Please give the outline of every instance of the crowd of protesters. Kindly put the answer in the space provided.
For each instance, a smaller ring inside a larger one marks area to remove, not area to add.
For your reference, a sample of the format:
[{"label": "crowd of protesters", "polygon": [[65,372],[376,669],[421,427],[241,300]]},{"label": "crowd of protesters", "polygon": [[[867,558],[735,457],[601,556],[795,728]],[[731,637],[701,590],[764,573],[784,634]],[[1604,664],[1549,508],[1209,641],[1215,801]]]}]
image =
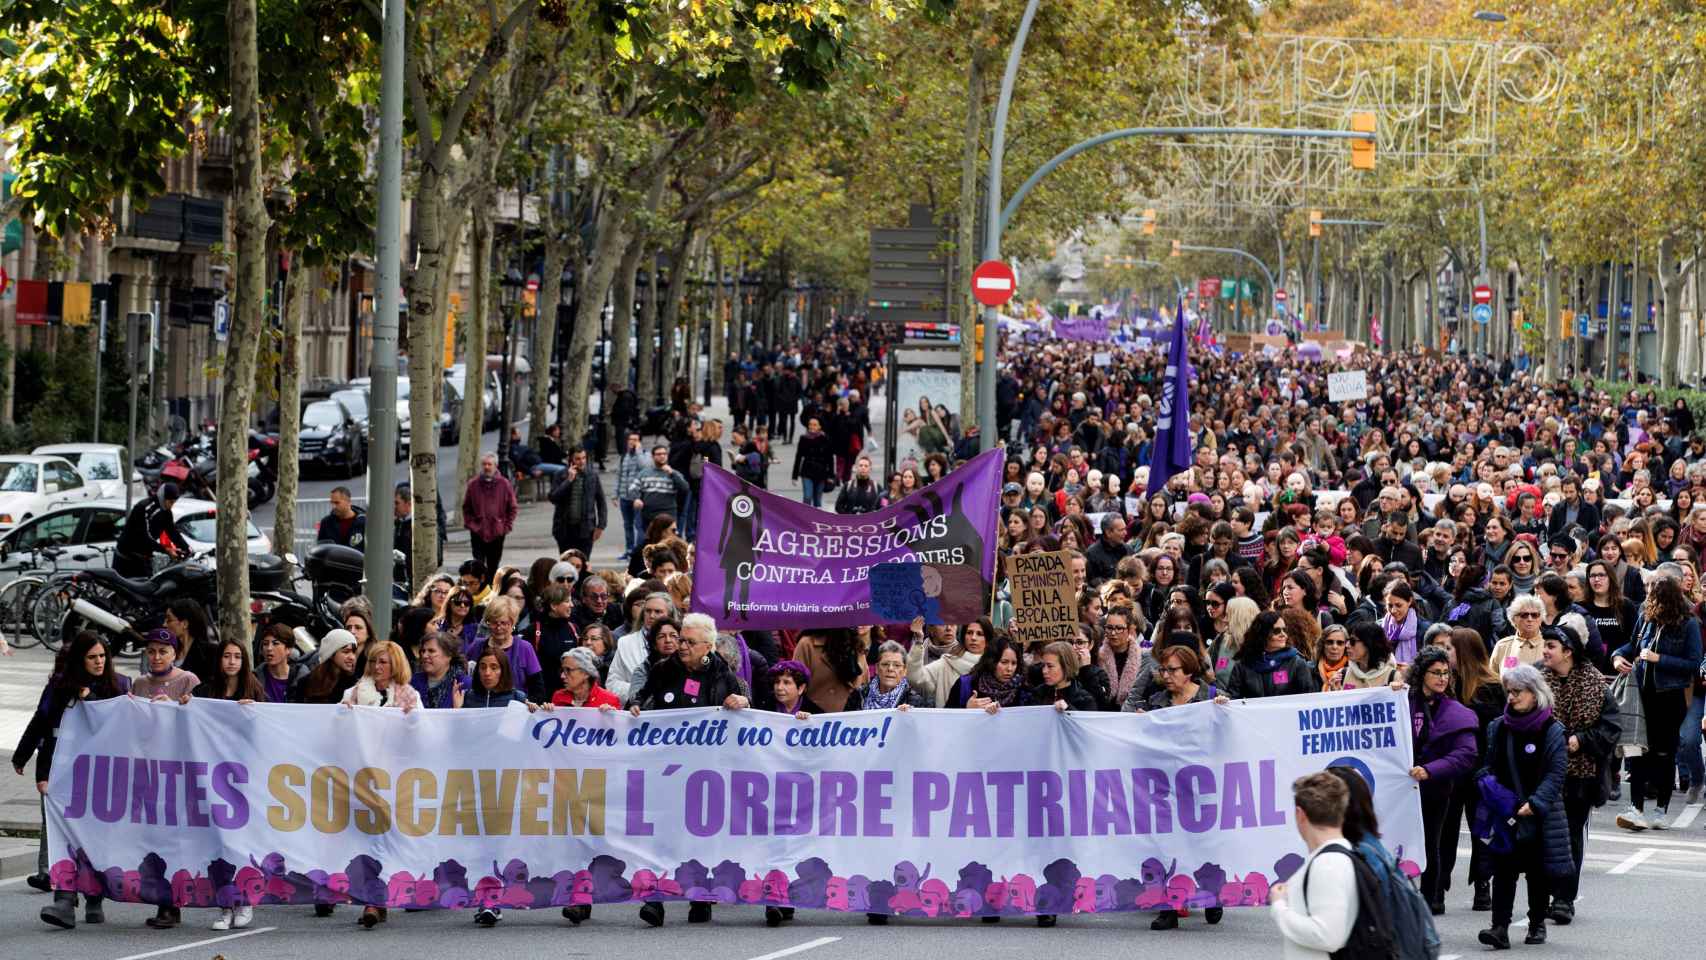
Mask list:
[{"label": "crowd of protesters", "polygon": [[[1190,425],[1196,462],[1146,496],[1163,355],[1137,352],[1100,367],[1090,344],[1012,344],[999,384],[996,435],[1008,453],[1001,492],[1000,553],[1068,550],[1081,613],[1075,640],[1023,648],[1005,632],[1013,608],[1001,584],[988,615],[960,625],[903,624],[824,630],[719,632],[710,617],[690,612],[696,486],[708,461],[767,486],[776,443],[796,442],[792,469],[810,504],[868,513],[926,486],[975,453],[980,437],[933,410],[927,421],[943,435],[926,459],[876,473],[866,451],[870,397],[882,389],[882,339],[875,327],[845,326],[811,346],[733,356],[725,370],[733,419],[728,436],[683,394],[659,446],[630,432],[611,492],[623,525],[623,563],[604,569],[588,560],[611,512],[584,453],[575,454],[552,496],[562,553],[501,566],[501,536],[456,573],[430,576],[388,638],[375,636],[363,600],[352,601],[310,668],[290,662],[290,636],[266,632],[250,644],[197,637],[195,612],[148,638],[146,677],[125,681],[94,634],[68,645],[13,762],[20,773],[33,755],[44,785],[58,718],[75,701],[123,695],[456,709],[509,705],[647,710],[702,706],[776,710],[803,717],[839,711],[929,708],[986,710],[1045,704],[1059,710],[1147,712],[1200,702],[1390,687],[1408,694],[1427,851],[1421,891],[1437,915],[1455,879],[1460,825],[1477,824],[1466,876],[1472,909],[1492,911],[1483,942],[1508,947],[1518,878],[1526,879],[1528,942],[1574,919],[1588,813],[1609,801],[1625,805],[1617,824],[1632,831],[1668,829],[1679,789],[1693,803],[1703,790],[1700,550],[1706,549],[1706,448],[1685,403],[1659,408],[1649,392],[1610,397],[1592,384],[1543,384],[1506,368],[1420,352],[1309,363],[1295,357],[1194,355]],[[1368,397],[1329,403],[1328,370],[1366,370]],[[77,896],[60,892],[42,919],[71,927]],[[222,912],[215,927],[243,927],[253,918],[244,908]],[[151,927],[180,923],[176,909],[162,906]],[[1182,914],[1164,910],[1151,927],[1175,929]],[[663,904],[645,903],[640,916],[662,925]],[[711,903],[691,904],[689,921],[710,920]],[[385,921],[384,908],[365,908],[364,926]],[[787,923],[792,912],[771,907],[766,922]]]}]

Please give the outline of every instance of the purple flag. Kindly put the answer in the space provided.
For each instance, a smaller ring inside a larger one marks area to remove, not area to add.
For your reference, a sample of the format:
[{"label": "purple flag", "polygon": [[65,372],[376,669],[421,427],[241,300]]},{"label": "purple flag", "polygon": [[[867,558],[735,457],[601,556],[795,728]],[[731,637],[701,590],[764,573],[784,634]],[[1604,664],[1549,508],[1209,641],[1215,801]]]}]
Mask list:
[{"label": "purple flag", "polygon": [[[800,629],[889,623],[921,616],[934,623],[965,623],[988,612],[996,558],[1003,451],[987,451],[933,484],[878,512],[861,515],[841,515],[816,509],[747,484],[728,471],[706,463],[702,482],[691,610],[710,614],[720,629]],[[872,572],[876,565],[891,565],[900,569]]]},{"label": "purple flag", "polygon": [[1163,488],[1171,477],[1190,468],[1192,464],[1193,446],[1189,423],[1188,383],[1192,375],[1188,358],[1184,312],[1182,305],[1176,312],[1168,360],[1162,385],[1162,394],[1157,413],[1157,429],[1151,460],[1146,495],[1152,496]]},{"label": "purple flag", "polygon": [[1058,339],[1088,342],[1098,342],[1110,340],[1110,334],[1105,319],[1084,317],[1057,318],[1053,324],[1053,333]]}]

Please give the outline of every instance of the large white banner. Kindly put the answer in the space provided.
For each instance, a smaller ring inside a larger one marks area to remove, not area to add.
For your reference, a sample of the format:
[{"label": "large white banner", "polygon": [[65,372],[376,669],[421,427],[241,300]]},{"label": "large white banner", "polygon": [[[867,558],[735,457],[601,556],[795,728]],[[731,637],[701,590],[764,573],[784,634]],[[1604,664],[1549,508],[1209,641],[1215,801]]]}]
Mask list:
[{"label": "large white banner", "polygon": [[1419,800],[1411,778],[1411,728],[1402,695],[1384,689],[1176,708],[1140,716],[1021,708],[1001,712],[920,710],[823,715],[804,721],[772,713],[701,709],[646,714],[507,710],[413,711],[196,701],[184,706],[123,698],[73,707],[64,718],[50,782],[48,817],[55,884],[124,900],[193,906],[350,901],[395,906],[547,906],[681,898],[929,916],[1087,912],[1262,904],[1270,885],[1295,871],[1305,850],[1292,824],[1291,781],[1330,765],[1349,765],[1373,784],[1385,838],[1414,872],[1421,861]]}]

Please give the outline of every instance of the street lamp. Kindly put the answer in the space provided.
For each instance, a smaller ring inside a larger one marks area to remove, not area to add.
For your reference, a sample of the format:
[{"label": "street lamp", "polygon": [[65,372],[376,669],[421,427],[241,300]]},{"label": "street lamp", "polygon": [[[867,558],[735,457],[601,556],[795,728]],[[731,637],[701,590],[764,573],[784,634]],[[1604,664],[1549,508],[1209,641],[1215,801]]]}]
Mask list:
[{"label": "street lamp", "polygon": [[[512,404],[513,400],[512,376],[513,336],[516,325],[515,320],[525,282],[518,269],[511,267],[500,281],[500,310],[502,317],[504,339],[502,368],[500,408],[502,412],[498,442],[498,465],[500,474],[508,476],[510,469],[510,427],[513,420]],[[479,376],[484,377],[484,359],[482,355]],[[465,382],[472,384],[476,382],[471,373]]]}]

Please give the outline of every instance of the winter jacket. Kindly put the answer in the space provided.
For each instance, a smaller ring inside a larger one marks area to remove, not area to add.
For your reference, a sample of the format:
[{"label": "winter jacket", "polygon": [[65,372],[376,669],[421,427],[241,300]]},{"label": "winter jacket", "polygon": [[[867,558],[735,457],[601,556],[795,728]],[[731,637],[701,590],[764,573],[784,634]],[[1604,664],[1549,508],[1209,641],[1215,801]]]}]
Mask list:
[{"label": "winter jacket", "polygon": [[625,502],[631,501],[641,494],[635,490],[635,483],[651,464],[650,455],[641,450],[634,450],[623,454],[619,463],[616,484],[616,497]]},{"label": "winter jacket", "polygon": [[1503,606],[1484,589],[1478,587],[1467,590],[1456,603],[1449,607],[1443,619],[1454,627],[1461,627],[1476,630],[1485,642],[1490,638],[1500,638],[1510,634],[1512,629]]},{"label": "winter jacket", "polygon": [[[1700,621],[1691,616],[1676,624],[1661,627],[1651,624],[1642,613],[1632,631],[1632,639],[1612,654],[1634,664],[1634,682],[1638,689],[1664,691],[1690,689],[1702,665],[1702,635]],[[1657,650],[1660,658],[1655,664],[1639,658],[1640,653],[1649,648]]]},{"label": "winter jacket", "polygon": [[643,710],[662,710],[695,707],[720,707],[729,696],[741,693],[740,680],[719,654],[710,653],[706,664],[691,673],[678,656],[671,656],[651,666],[644,686],[631,700]]},{"label": "winter jacket", "polygon": [[678,498],[687,495],[690,489],[687,479],[679,471],[662,469],[654,465],[648,465],[632,484],[632,499],[642,500],[641,512],[644,523],[649,524],[652,519],[661,514],[674,514],[678,509]]},{"label": "winter jacket", "polygon": [[[552,532],[554,539],[561,540],[569,539],[572,531],[602,530],[607,528],[609,507],[599,473],[589,465],[572,479],[566,474],[548,496],[553,505]],[[572,520],[575,507],[573,500],[577,481],[579,481],[579,518]]]},{"label": "winter jacket", "polygon": [[[1178,705],[1173,703],[1171,691],[1162,690],[1145,699],[1143,710],[1149,712],[1170,708]],[[1210,701],[1215,695],[1215,689],[1209,682],[1198,680],[1196,693],[1189,702],[1192,703]]]},{"label": "winter jacket", "polygon": [[925,662],[927,642],[915,639],[908,653],[907,662],[907,675],[909,683],[932,701],[931,706],[940,708],[945,706],[955,682],[962,676],[969,674],[979,660],[979,656],[968,652],[945,655],[929,663]]},{"label": "winter jacket", "polygon": [[355,513],[346,521],[341,520],[333,514],[329,513],[321,520],[317,528],[316,543],[333,543],[350,547],[357,550],[364,550],[365,542],[366,513],[360,508],[355,508]]},{"label": "winter jacket", "polygon": [[1118,563],[1130,553],[1125,544],[1114,544],[1102,536],[1085,551],[1087,582],[1090,586],[1095,587],[1115,577]]},{"label": "winter jacket", "polygon": [[449,709],[455,707],[453,690],[460,687],[466,695],[471,685],[471,679],[465,670],[453,664],[435,688],[423,671],[415,671],[411,676],[410,685],[416,692],[420,699],[422,706],[427,709]]},{"label": "winter jacket", "polygon": [[792,479],[809,479],[817,483],[822,483],[834,475],[834,443],[827,433],[806,433],[798,438],[795,462],[792,469]]},{"label": "winter jacket", "polygon": [[[508,650],[512,681],[528,698],[538,702],[546,699],[544,688],[544,670],[539,660],[538,655],[530,642],[524,642],[520,636],[513,636]],[[488,639],[483,637],[468,646],[465,657],[471,666],[477,663],[488,644]]]},{"label": "winter jacket", "polygon": [[298,662],[289,664],[287,676],[284,682],[284,697],[274,697],[268,687],[270,678],[264,664],[257,667],[254,672],[256,680],[267,694],[268,702],[278,703],[297,702],[301,685],[311,670],[306,663]]},{"label": "winter jacket", "polygon": [[1096,712],[1099,708],[1095,696],[1075,679],[1062,688],[1052,688],[1046,685],[1039,685],[1031,691],[1031,703],[1037,705],[1051,705],[1057,701],[1065,701],[1069,710],[1084,712]]},{"label": "winter jacket", "polygon": [[527,700],[526,694],[519,690],[498,691],[494,692],[474,687],[465,692],[463,708],[503,708],[513,702],[526,704]]},{"label": "winter jacket", "polygon": [[570,649],[579,645],[579,634],[571,621],[546,615],[537,619],[525,635],[525,639],[533,646],[541,668],[541,688],[543,695],[550,696],[563,686],[560,670],[562,656]]},{"label": "winter jacket", "polygon": [[472,534],[484,540],[493,540],[505,536],[513,529],[518,510],[514,489],[506,478],[500,476],[488,477],[482,474],[471,479],[465,489],[462,505],[463,525]]},{"label": "winter jacket", "polygon": [[1479,757],[1476,733],[1478,724],[1475,714],[1450,696],[1441,696],[1431,705],[1413,695],[1409,701],[1413,722],[1415,764],[1428,772],[1428,779],[1420,784],[1424,793],[1442,795],[1449,792],[1454,781],[1469,774],[1476,767]]},{"label": "winter jacket", "polygon": [[1567,738],[1563,725],[1555,721],[1549,722],[1541,733],[1537,746],[1540,753],[1540,776],[1536,782],[1525,783],[1520,776],[1516,754],[1518,737],[1506,728],[1506,720],[1502,716],[1492,722],[1487,729],[1488,751],[1484,765],[1475,778],[1489,775],[1518,796],[1518,808],[1525,803],[1531,807],[1539,828],[1531,842],[1540,844],[1541,859],[1547,874],[1553,877],[1570,876],[1575,870],[1563,795],[1566,774]]},{"label": "winter jacket", "polygon": [[1254,660],[1234,660],[1225,682],[1223,692],[1229,699],[1243,699],[1318,692],[1319,686],[1318,673],[1294,648],[1288,647],[1273,654],[1266,654]]},{"label": "winter jacket", "polygon": [[412,686],[393,684],[382,695],[370,677],[363,676],[346,693],[342,702],[346,705],[392,707],[410,710],[420,708],[420,698]]},{"label": "winter jacket", "polygon": [[883,491],[869,480],[862,482],[854,479],[842,487],[835,501],[835,513],[847,515],[857,515],[875,512],[880,509]]},{"label": "winter jacket", "polygon": [[[587,700],[578,706],[585,708],[595,708],[607,706],[617,709],[621,706],[617,696],[594,682],[589,690]],[[567,689],[560,688],[552,693],[551,702],[554,706],[572,707],[576,705]]]}]

